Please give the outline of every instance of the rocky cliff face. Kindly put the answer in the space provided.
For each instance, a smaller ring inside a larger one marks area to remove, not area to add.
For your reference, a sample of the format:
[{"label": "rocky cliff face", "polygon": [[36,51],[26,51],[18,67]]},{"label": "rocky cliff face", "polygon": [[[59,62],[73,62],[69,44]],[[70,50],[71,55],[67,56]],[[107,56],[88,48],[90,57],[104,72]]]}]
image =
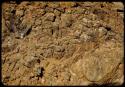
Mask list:
[{"label": "rocky cliff face", "polygon": [[124,80],[124,74],[123,76],[124,66],[123,40],[124,28],[123,19],[124,19],[123,15],[124,7],[122,3],[118,2],[73,2],[38,2],[32,1],[30,2],[23,2],[18,3],[14,2],[6,2],[2,4],[2,81],[4,85],[88,85],[119,85],[123,84]]}]

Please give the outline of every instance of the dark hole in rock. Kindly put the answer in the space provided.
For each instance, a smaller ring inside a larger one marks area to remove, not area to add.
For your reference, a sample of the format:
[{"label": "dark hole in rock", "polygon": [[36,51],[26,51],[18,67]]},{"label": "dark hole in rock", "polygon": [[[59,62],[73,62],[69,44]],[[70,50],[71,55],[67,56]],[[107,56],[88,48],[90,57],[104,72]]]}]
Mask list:
[{"label": "dark hole in rock", "polygon": [[110,27],[106,27],[107,32],[108,31],[111,31],[111,28]]},{"label": "dark hole in rock", "polygon": [[124,12],[124,10],[118,9],[117,8],[117,12]]},{"label": "dark hole in rock", "polygon": [[7,76],[3,79],[6,80],[4,79],[9,79],[10,77],[11,76]]},{"label": "dark hole in rock", "polygon": [[39,54],[43,56],[43,53],[41,53]]},{"label": "dark hole in rock", "polygon": [[102,8],[105,6],[101,5],[101,9]]},{"label": "dark hole in rock", "polygon": [[37,62],[40,63],[40,59],[37,59]]},{"label": "dark hole in rock", "polygon": [[53,36],[53,29],[51,31]]},{"label": "dark hole in rock", "polygon": [[20,39],[20,37],[15,37],[16,39]]},{"label": "dark hole in rock", "polygon": [[11,27],[10,30],[10,32],[14,33],[14,31]]},{"label": "dark hole in rock", "polygon": [[12,10],[11,13],[14,14],[15,14],[16,10]]},{"label": "dark hole in rock", "polygon": [[26,32],[26,35],[30,34],[31,30],[33,29],[31,28],[27,30],[29,31]]}]

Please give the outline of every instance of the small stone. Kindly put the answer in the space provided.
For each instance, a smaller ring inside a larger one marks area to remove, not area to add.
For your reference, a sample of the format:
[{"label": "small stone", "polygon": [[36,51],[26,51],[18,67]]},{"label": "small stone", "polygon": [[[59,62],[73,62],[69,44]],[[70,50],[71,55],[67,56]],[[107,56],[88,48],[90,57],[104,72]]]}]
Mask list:
[{"label": "small stone", "polygon": [[54,52],[53,57],[59,59],[60,59],[64,56],[63,52]]},{"label": "small stone", "polygon": [[53,53],[53,49],[49,48],[50,49],[45,49],[43,56],[46,58],[51,57],[52,57]]},{"label": "small stone", "polygon": [[21,33],[20,39],[21,37],[21,39],[24,38],[24,33]]},{"label": "small stone", "polygon": [[54,9],[49,7],[46,7],[45,10],[46,13],[53,13]]},{"label": "small stone", "polygon": [[65,11],[64,8],[57,8],[55,9],[62,13],[66,12]]},{"label": "small stone", "polygon": [[45,18],[46,21],[52,21],[52,23],[55,19],[55,15],[52,13],[46,13]]},{"label": "small stone", "polygon": [[31,29],[31,25],[29,25],[31,24],[27,25],[25,29],[24,29],[19,32],[20,36],[20,38],[24,38],[29,32]]},{"label": "small stone", "polygon": [[43,73],[44,69],[39,65],[35,65],[34,70],[34,75],[38,77],[42,77],[43,75]]},{"label": "small stone", "polygon": [[81,33],[81,31],[77,30],[76,30],[74,34],[75,37],[78,38],[80,37]]},{"label": "small stone", "polygon": [[35,24],[36,26],[40,25],[42,21],[40,19],[36,19]]},{"label": "small stone", "polygon": [[39,76],[41,73],[41,68],[39,66],[37,69],[37,75]]},{"label": "small stone", "polygon": [[87,23],[88,21],[88,19],[87,18],[83,18],[83,22]]},{"label": "small stone", "polygon": [[70,39],[71,43],[76,44],[82,42],[78,39],[71,39],[71,41]]},{"label": "small stone", "polygon": [[26,56],[25,60],[24,65],[30,68],[30,67],[34,66],[35,63],[38,63],[38,58],[33,56],[27,58]]},{"label": "small stone", "polygon": [[81,33],[80,40],[85,42],[89,40],[91,37],[84,33],[82,35]]},{"label": "small stone", "polygon": [[60,46],[56,46],[55,49],[56,52],[64,52],[65,48],[64,50],[64,47]]},{"label": "small stone", "polygon": [[107,30],[103,27],[101,27],[97,30],[99,30],[99,37],[100,37],[106,34],[107,32]]},{"label": "small stone", "polygon": [[24,15],[24,11],[22,10],[17,10],[16,13],[17,16],[22,17]]},{"label": "small stone", "polygon": [[56,9],[55,8],[54,13],[56,16],[60,16],[61,14],[61,12]]},{"label": "small stone", "polygon": [[64,8],[65,7],[69,8],[67,7],[73,7],[77,5],[75,2],[60,2],[60,6]]},{"label": "small stone", "polygon": [[70,27],[72,23],[72,19],[70,13],[69,15],[63,14],[61,16],[61,25],[60,23],[61,27]]},{"label": "small stone", "polygon": [[45,10],[43,9],[41,9],[40,12],[41,15],[44,15],[45,14]]},{"label": "small stone", "polygon": [[31,3],[32,2],[24,1],[22,3],[21,1],[21,6],[30,5]]},{"label": "small stone", "polygon": [[101,25],[100,21],[94,21],[93,27],[99,27]]},{"label": "small stone", "polygon": [[34,77],[34,75],[31,71],[30,76],[30,78]]},{"label": "small stone", "polygon": [[113,2],[113,3],[117,9],[119,9],[123,10],[124,8],[124,4],[121,2]]}]

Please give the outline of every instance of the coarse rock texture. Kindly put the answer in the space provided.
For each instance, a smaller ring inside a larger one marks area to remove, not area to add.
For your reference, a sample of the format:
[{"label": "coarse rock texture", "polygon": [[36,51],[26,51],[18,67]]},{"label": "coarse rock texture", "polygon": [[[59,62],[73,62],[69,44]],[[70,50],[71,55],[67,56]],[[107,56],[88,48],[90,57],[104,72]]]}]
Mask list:
[{"label": "coarse rock texture", "polygon": [[5,85],[38,85],[42,86],[45,85],[49,86],[54,85],[82,85],[86,86],[93,85],[122,85],[124,82],[124,73],[123,75],[124,67],[124,51],[123,46],[124,26],[123,17],[124,7],[122,2],[51,2],[25,1],[18,3],[10,1],[12,2],[6,2],[2,3],[2,64],[2,83]]}]

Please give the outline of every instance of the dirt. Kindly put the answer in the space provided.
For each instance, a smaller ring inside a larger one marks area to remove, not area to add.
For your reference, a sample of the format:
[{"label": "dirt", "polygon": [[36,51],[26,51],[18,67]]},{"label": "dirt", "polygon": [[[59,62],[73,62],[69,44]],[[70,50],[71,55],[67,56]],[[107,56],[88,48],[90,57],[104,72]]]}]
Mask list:
[{"label": "dirt", "polygon": [[53,85],[99,85],[122,85],[124,82],[124,73],[123,75],[124,67],[124,51],[123,46],[124,26],[123,17],[124,11],[124,7],[122,2],[44,2],[32,1],[14,2],[6,2],[2,3],[2,83],[5,85]]}]

